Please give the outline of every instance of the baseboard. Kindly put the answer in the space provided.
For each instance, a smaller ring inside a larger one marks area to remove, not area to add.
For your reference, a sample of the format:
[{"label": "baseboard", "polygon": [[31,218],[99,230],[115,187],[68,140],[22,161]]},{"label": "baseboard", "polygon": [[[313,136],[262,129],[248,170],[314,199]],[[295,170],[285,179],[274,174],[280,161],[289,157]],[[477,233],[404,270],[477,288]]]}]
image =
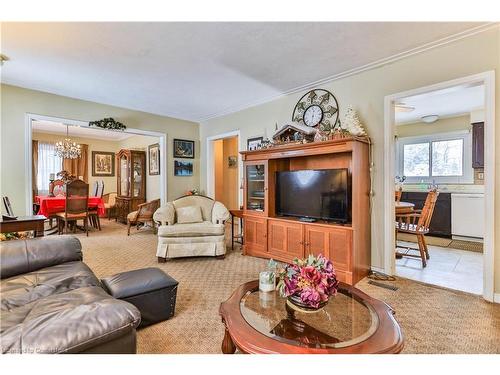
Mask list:
[{"label": "baseboard", "polygon": [[383,268],[371,266],[371,270],[375,272],[382,273],[386,274],[385,273],[385,270]]}]

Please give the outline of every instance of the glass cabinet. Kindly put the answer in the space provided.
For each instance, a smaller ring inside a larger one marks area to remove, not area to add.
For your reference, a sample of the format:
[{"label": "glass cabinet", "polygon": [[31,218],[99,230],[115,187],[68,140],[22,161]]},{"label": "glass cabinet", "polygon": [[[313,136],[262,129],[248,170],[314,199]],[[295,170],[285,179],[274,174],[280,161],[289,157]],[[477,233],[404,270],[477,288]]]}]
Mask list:
[{"label": "glass cabinet", "polygon": [[267,167],[267,163],[263,162],[257,163],[249,163],[245,164],[245,209],[250,211],[266,213],[267,211],[267,175],[266,171]]},{"label": "glass cabinet", "polygon": [[121,149],[116,155],[118,167],[118,184],[117,189],[118,195],[116,199],[116,205],[117,219],[125,223],[128,213],[137,210],[138,205],[146,201],[146,181],[145,177],[146,159],[146,153],[143,151]]}]

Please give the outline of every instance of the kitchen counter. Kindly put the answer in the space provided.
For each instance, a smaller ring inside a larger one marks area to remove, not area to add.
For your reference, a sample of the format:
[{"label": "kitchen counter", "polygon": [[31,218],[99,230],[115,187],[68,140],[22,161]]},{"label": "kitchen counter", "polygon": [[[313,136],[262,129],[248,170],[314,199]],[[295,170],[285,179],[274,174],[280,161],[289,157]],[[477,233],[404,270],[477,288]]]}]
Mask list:
[{"label": "kitchen counter", "polygon": [[[459,193],[468,194],[484,194],[484,185],[474,185],[438,185],[438,191],[444,193],[450,193],[461,194]],[[403,192],[428,192],[427,183],[424,187],[419,184],[407,184],[403,186]]]}]

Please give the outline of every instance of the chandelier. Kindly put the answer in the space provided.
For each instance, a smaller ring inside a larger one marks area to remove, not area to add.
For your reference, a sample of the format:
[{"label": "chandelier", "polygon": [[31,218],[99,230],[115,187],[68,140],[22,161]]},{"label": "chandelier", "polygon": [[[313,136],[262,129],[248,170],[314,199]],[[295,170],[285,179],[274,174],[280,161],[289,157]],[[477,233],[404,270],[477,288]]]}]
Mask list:
[{"label": "chandelier", "polygon": [[78,159],[81,155],[81,146],[75,142],[72,142],[69,136],[69,128],[67,124],[66,137],[63,141],[56,142],[55,147],[55,154],[59,157],[65,159]]}]

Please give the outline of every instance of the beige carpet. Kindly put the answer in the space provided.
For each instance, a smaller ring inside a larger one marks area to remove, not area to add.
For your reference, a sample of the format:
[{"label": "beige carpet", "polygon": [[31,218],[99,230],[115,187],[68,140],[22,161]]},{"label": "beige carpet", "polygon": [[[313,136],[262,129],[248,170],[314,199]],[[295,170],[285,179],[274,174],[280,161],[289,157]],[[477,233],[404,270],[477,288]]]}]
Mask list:
[{"label": "beige carpet", "polygon": [[[462,250],[483,253],[483,243],[481,242],[461,240],[455,240],[444,238],[429,236],[425,236],[427,245],[437,246],[445,248],[457,249]],[[416,236],[411,234],[405,233],[398,233],[397,238],[399,241],[403,241],[417,243]]]},{"label": "beige carpet", "polygon": [[[241,283],[257,278],[257,274],[268,262],[264,260],[240,255],[239,251],[230,252],[224,260],[209,258],[180,259],[158,264],[155,257],[156,238],[150,230],[132,231],[132,235],[127,238],[125,226],[103,219],[103,231],[89,233],[89,237],[77,233],[83,244],[85,262],[101,277],[122,271],[152,266],[159,267],[179,281],[179,289],[175,316],[169,320],[138,331],[138,353],[219,353],[224,330],[218,312],[219,304],[230,296],[231,292]],[[366,278],[357,285],[367,293],[390,304],[396,311],[396,317],[402,328],[405,339],[404,353],[500,353],[500,305],[489,304],[479,297],[429,286],[404,279],[389,283],[398,287],[397,292],[371,285]]]}]

